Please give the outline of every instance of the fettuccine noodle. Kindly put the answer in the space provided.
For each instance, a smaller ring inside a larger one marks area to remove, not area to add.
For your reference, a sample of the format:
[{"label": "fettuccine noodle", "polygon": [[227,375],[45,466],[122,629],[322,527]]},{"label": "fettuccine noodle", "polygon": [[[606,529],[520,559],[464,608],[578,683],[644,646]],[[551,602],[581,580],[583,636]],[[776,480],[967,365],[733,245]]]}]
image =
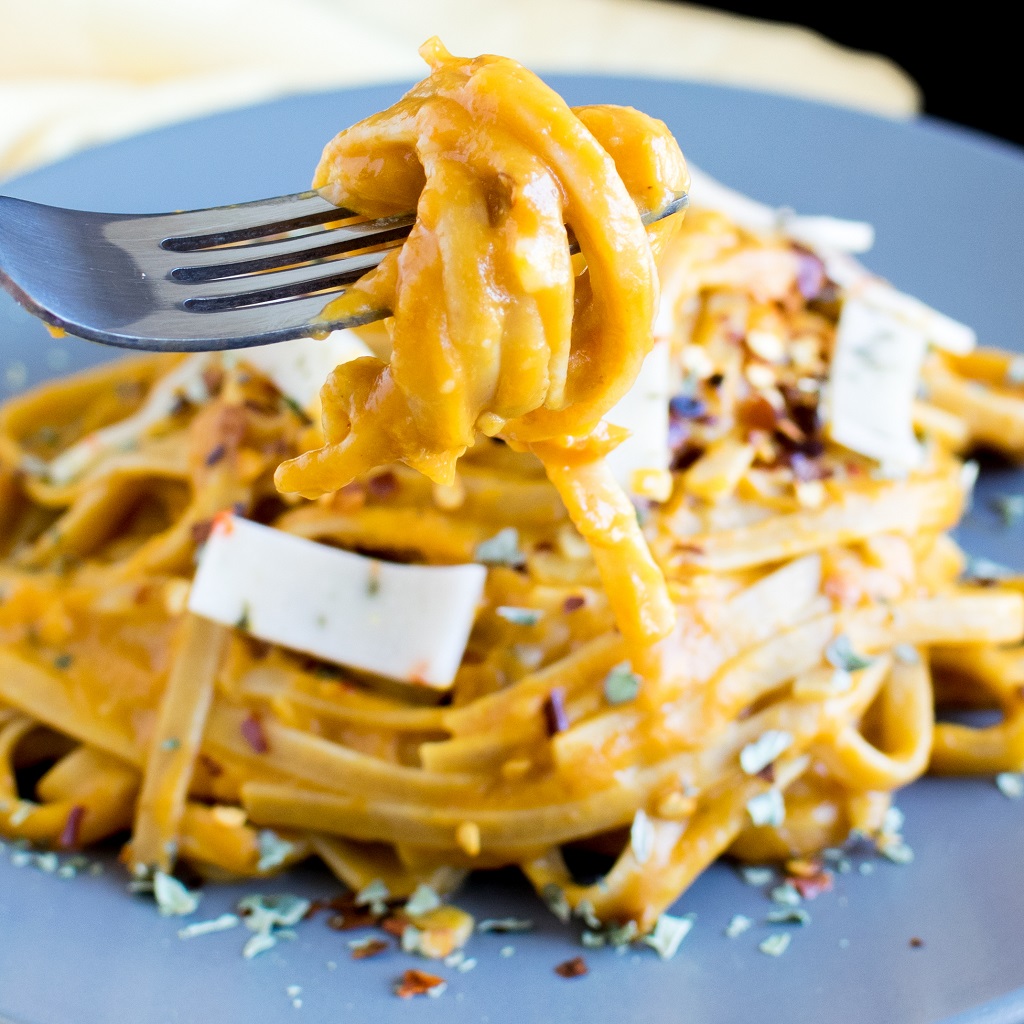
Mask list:
[{"label": "fettuccine noodle", "polygon": [[[470,869],[517,864],[546,898],[646,933],[709,863],[726,854],[753,861],[812,856],[858,829],[882,842],[891,793],[927,772],[986,773],[1024,770],[1024,585],[1014,578],[973,582],[949,534],[966,502],[961,454],[977,443],[1024,455],[1024,388],[1009,354],[929,354],[914,418],[923,458],[896,475],[830,439],[822,408],[844,300],[817,257],[782,235],[754,233],[705,208],[646,232],[638,218],[688,181],[678,148],[663,125],[629,109],[570,108],[527,71],[502,58],[455,59],[429,44],[430,76],[393,108],[348,130],[328,145],[315,179],[342,205],[375,216],[417,209],[410,240],[338,302],[393,311],[385,327],[363,332],[376,354],[339,365],[324,387],[322,430],[245,358],[159,356],[113,363],[16,397],[0,410],[0,834],[71,850],[130,829],[124,860],[137,872],[171,871],[179,858],[214,876],[262,876],[314,855],[354,889],[380,877],[396,897],[424,882],[448,890]],[[414,565],[468,564],[498,531],[514,529],[521,557],[488,569],[483,601],[450,693],[381,680],[300,654],[186,610],[196,559],[225,510],[319,543]],[[671,488],[661,501],[628,498],[603,459],[624,433],[602,419],[631,386],[652,343],[660,277],[664,293],[658,330],[673,373]],[[614,865],[596,885],[572,878],[563,851],[574,844],[614,851]],[[943,702],[999,710],[999,722],[982,728],[935,721]],[[30,764],[50,765],[31,794],[20,791],[16,772]]]}]

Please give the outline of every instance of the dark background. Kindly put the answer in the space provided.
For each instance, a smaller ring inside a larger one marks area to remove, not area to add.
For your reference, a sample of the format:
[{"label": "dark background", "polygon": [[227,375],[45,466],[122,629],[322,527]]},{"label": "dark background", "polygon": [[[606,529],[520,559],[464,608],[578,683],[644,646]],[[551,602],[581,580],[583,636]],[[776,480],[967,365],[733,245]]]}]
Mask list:
[{"label": "dark background", "polygon": [[700,5],[731,13],[807,27],[843,46],[884,55],[902,67],[922,88],[926,113],[992,134],[1024,146],[1024,125],[1022,73],[1024,57],[1013,11],[1020,8],[1015,4],[979,0],[956,3],[874,3],[851,0],[824,0],[816,5],[780,2],[776,3],[706,2]]}]

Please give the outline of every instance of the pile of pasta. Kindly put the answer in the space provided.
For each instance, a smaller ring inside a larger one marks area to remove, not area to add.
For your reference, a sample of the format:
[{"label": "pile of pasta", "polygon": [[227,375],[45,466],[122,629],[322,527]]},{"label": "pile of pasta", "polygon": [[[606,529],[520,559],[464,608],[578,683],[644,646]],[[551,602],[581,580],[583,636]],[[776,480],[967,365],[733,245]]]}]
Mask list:
[{"label": "pile of pasta", "polygon": [[[671,484],[659,498],[635,498],[636,524],[668,589],[676,626],[638,659],[620,627],[595,555],[534,451],[480,433],[440,483],[397,461],[313,499],[278,492],[273,479],[280,464],[324,446],[324,432],[244,356],[207,358],[200,378],[182,385],[185,357],[159,356],[110,363],[12,399],[0,410],[0,834],[59,849],[77,849],[128,833],[123,859],[138,874],[186,862],[212,878],[269,875],[316,856],[353,890],[380,879],[396,898],[424,883],[448,892],[470,871],[517,864],[548,902],[646,933],[706,867],[723,854],[755,862],[809,856],[858,832],[894,843],[884,824],[893,793],[926,772],[990,774],[1024,769],[1024,607],[1018,579],[974,579],[950,535],[970,495],[961,455],[979,444],[1024,457],[1024,387],[1009,353],[929,354],[914,419],[923,454],[918,467],[897,475],[829,439],[823,403],[844,295],[816,254],[778,232],[753,233],[713,210],[694,207],[659,262],[665,299],[658,322],[677,384],[670,405]],[[189,587],[204,544],[225,510],[300,537],[384,560],[430,565],[471,563],[496,535],[514,530],[512,550],[489,563],[484,597],[450,692],[381,680],[285,649],[187,611]],[[568,868],[578,848],[612,854],[611,866],[596,883],[579,882]],[[997,724],[974,727],[935,719],[946,704],[999,710]],[[172,397],[140,432],[116,432],[154,406],[154,394]]]}]

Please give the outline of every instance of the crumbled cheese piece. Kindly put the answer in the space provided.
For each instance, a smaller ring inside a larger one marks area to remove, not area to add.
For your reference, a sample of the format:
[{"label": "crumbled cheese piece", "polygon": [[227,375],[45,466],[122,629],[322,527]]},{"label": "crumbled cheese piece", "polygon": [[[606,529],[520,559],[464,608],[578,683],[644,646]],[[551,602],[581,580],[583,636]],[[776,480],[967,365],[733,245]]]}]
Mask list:
[{"label": "crumbled cheese piece", "polygon": [[376,904],[386,904],[391,895],[390,891],[386,884],[380,878],[374,879],[355,894],[354,900],[355,906],[372,906]]},{"label": "crumbled cheese piece", "polygon": [[572,913],[571,907],[562,888],[555,883],[547,883],[542,888],[540,894],[548,908],[560,922],[566,923],[570,920]]},{"label": "crumbled cheese piece", "polygon": [[781,956],[789,947],[791,940],[791,935],[788,933],[776,933],[771,935],[761,942],[758,948],[763,953],[775,957]]},{"label": "crumbled cheese piece", "polygon": [[763,866],[753,866],[745,865],[740,868],[740,874],[744,882],[749,885],[758,887],[770,884],[775,879],[775,872],[771,867]]},{"label": "crumbled cheese piece", "polygon": [[785,807],[782,794],[777,788],[772,788],[751,798],[747,803],[746,807],[751,820],[755,826],[771,826],[776,827],[782,824],[785,818]]},{"label": "crumbled cheese piece", "polygon": [[437,892],[431,887],[421,883],[416,888],[405,904],[404,910],[409,916],[413,917],[424,914],[437,908],[442,904]]},{"label": "crumbled cheese piece", "polygon": [[774,888],[770,894],[772,901],[781,905],[789,907],[794,907],[798,905],[802,902],[802,898],[795,886],[790,883],[785,883]]},{"label": "crumbled cheese piece", "polygon": [[630,832],[630,844],[634,857],[639,864],[644,864],[650,857],[653,851],[655,840],[654,824],[643,810],[639,810],[635,813]]},{"label": "crumbled cheese piece", "polygon": [[183,940],[232,929],[238,926],[242,920],[234,913],[225,913],[214,919],[189,924],[178,931],[178,938]]},{"label": "crumbled cheese piece", "polygon": [[773,762],[786,750],[793,744],[793,738],[790,733],[780,730],[767,730],[755,742],[745,745],[740,754],[740,761],[743,771],[749,775],[756,775]]},{"label": "crumbled cheese piece", "polygon": [[260,872],[267,872],[283,865],[295,851],[296,847],[293,843],[283,839],[270,829],[263,829],[258,833],[257,838],[259,857],[256,869]]},{"label": "crumbled cheese piece", "polygon": [[654,948],[662,959],[671,959],[675,954],[684,938],[688,935],[692,928],[695,920],[695,914],[690,914],[680,917],[662,913],[657,920],[654,930],[649,934],[643,937],[644,942]]},{"label": "crumbled cheese piece", "polygon": [[157,871],[154,875],[152,884],[154,896],[161,914],[165,916],[188,916],[197,909],[201,894],[189,890],[177,879],[161,871]]},{"label": "crumbled cheese piece", "polygon": [[996,775],[995,780],[996,785],[1004,796],[1010,799],[1020,799],[1024,798],[1024,774],[1013,772],[1004,772]]},{"label": "crumbled cheese piece", "polygon": [[464,650],[486,579],[486,571],[481,565],[431,566],[393,564],[335,549],[233,516],[218,517],[203,550],[189,601],[190,611],[226,625],[240,624],[256,637],[334,662],[387,677],[442,689],[450,687]]},{"label": "crumbled cheese piece", "polygon": [[893,863],[904,865],[911,863],[914,859],[914,854],[912,848],[904,842],[901,837],[897,836],[878,844],[879,852]]},{"label": "crumbled cheese piece", "polygon": [[752,919],[742,914],[736,914],[732,918],[723,933],[729,938],[736,938],[750,929],[754,923]]}]

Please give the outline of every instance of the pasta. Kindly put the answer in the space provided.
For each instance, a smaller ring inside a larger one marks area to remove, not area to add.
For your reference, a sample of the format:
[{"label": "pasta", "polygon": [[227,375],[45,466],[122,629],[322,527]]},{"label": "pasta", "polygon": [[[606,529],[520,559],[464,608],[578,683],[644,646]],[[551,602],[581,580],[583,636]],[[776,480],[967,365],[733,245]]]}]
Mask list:
[{"label": "pasta", "polygon": [[[637,210],[687,186],[686,167],[665,127],[632,110],[568,107],[518,65],[500,58],[453,59],[435,42],[424,48],[433,73],[398,105],[329,143],[315,180],[344,205],[380,216],[418,206],[418,223],[404,248],[337,302],[395,313],[385,326],[360,329],[373,354],[340,364],[323,388],[323,428],[279,386],[257,355],[140,358],[109,364],[12,399],[0,411],[0,834],[73,850],[130,830],[123,858],[134,874],[170,873],[180,859],[211,876],[265,876],[313,855],[354,890],[380,879],[395,898],[426,884],[448,892],[471,870],[517,864],[549,904],[646,934],[700,872],[723,854],[754,862],[812,857],[857,830],[898,848],[886,816],[893,792],[924,774],[1024,771],[1024,583],[974,572],[949,536],[970,494],[962,454],[981,444],[1019,458],[1024,451],[1024,376],[1009,353],[929,349],[920,372],[926,391],[907,408],[916,462],[894,467],[837,443],[826,399],[844,317],[862,287],[828,255],[695,202],[685,219],[644,231]],[[229,626],[189,610],[195,565],[243,519],[364,558],[376,562],[431,566],[488,564],[479,609],[451,687],[377,677],[262,640],[247,611]],[[626,433],[604,419],[632,385],[655,342],[668,357],[667,488],[629,497],[604,460]],[[593,885],[572,877],[565,849],[580,846],[614,853],[612,867]],[[997,710],[999,722],[979,728],[936,719],[946,704]],[[20,771],[45,766],[33,792],[21,790]],[[582,253],[569,255],[567,222]]]}]

